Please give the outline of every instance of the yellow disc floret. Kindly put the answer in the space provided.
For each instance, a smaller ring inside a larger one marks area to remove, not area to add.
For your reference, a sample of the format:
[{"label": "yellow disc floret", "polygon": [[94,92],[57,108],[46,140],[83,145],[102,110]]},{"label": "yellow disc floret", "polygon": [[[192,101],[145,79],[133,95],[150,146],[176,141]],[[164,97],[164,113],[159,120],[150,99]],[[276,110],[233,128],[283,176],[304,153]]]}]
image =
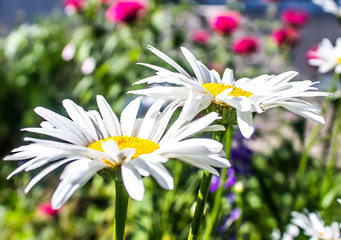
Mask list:
[{"label": "yellow disc floret", "polygon": [[[154,142],[146,139],[142,139],[137,137],[117,136],[113,137],[110,137],[90,144],[89,147],[91,149],[103,152],[103,150],[101,142],[105,142],[109,140],[114,140],[117,144],[120,150],[124,149],[125,148],[134,148],[136,151],[133,157],[131,158],[133,159],[137,158],[139,155],[143,154],[147,154],[152,152],[160,148],[160,146]],[[108,161],[106,160],[105,161],[108,165]]]},{"label": "yellow disc floret", "polygon": [[242,96],[249,97],[254,94],[251,93],[251,92],[243,90],[242,88],[229,85],[214,83],[204,83],[206,84],[202,84],[202,85],[207,91],[211,93],[214,98],[219,94],[224,91],[228,89],[232,88],[232,90],[229,94],[229,96],[239,97]]},{"label": "yellow disc floret", "polygon": [[341,64],[341,57],[340,57],[337,59],[339,64]]}]

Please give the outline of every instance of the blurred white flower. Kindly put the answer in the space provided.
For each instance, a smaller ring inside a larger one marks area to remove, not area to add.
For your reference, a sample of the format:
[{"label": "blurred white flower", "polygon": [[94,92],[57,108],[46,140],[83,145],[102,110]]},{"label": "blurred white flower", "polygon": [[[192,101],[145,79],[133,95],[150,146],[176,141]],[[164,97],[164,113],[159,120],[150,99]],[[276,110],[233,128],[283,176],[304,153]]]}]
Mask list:
[{"label": "blurred white flower", "polygon": [[310,65],[318,67],[318,71],[321,73],[325,73],[333,69],[337,73],[341,73],[341,38],[337,38],[335,48],[329,39],[325,38],[324,38],[318,46],[318,47],[314,52],[314,58],[309,59],[308,62]]},{"label": "blurred white flower", "polygon": [[81,67],[81,71],[84,75],[88,75],[92,73],[94,71],[96,64],[96,62],[94,58],[92,57],[88,57],[90,58],[86,58],[83,62]]},{"label": "blurred white flower", "polygon": [[142,177],[152,176],[162,188],[169,190],[174,188],[173,178],[163,164],[170,158],[178,159],[193,166],[201,168],[215,175],[220,175],[214,167],[230,167],[229,161],[224,157],[223,146],[220,142],[211,139],[199,138],[186,139],[196,134],[205,131],[223,131],[223,127],[219,125],[210,125],[219,117],[217,113],[212,113],[192,122],[179,118],[168,129],[167,127],[174,112],[180,105],[178,101],[172,102],[161,112],[164,101],[159,99],[149,108],[144,118],[137,118],[137,114],[140,107],[141,97],[130,102],[124,109],[119,120],[105,99],[101,96],[97,96],[97,103],[100,112],[94,110],[86,111],[72,101],[67,99],[63,101],[63,105],[71,119],[62,116],[42,107],[35,108],[35,112],[50,124],[41,124],[42,128],[28,128],[23,130],[53,137],[60,140],[49,140],[37,138],[25,138],[30,144],[22,146],[13,150],[13,154],[5,157],[4,160],[12,161],[29,160],[11,173],[8,178],[22,171],[30,171],[45,166],[29,183],[24,191],[27,192],[46,175],[63,165],[67,164],[60,177],[61,181],[52,197],[52,209],[58,209],[69,199],[72,194],[98,172],[104,168],[120,170],[123,183],[130,197],[136,200],[142,200],[144,195],[144,188]]},{"label": "blurred white flower", "polygon": [[338,17],[341,17],[341,6],[337,6],[339,5],[333,0],[312,0],[313,3],[320,6],[324,11],[332,14]]},{"label": "blurred white flower", "polygon": [[332,223],[331,226],[326,226],[319,213],[315,213],[315,212],[310,213],[306,210],[305,209],[304,213],[294,212],[292,212],[292,223],[303,229],[305,235],[311,237],[310,239],[313,240],[336,240],[340,239],[340,230],[339,223],[335,222]]},{"label": "blurred white flower", "polygon": [[290,224],[286,227],[286,231],[284,232],[282,238],[281,235],[281,231],[280,233],[279,229],[275,229],[272,234],[272,239],[275,240],[292,240],[296,239],[296,238],[299,234],[299,228],[297,226]]},{"label": "blurred white flower", "polygon": [[244,78],[235,81],[232,70],[226,68],[222,80],[216,71],[210,70],[194,57],[192,53],[186,48],[181,48],[182,52],[194,71],[196,77],[193,77],[169,57],[160,51],[152,47],[148,47],[151,51],[166,62],[173,66],[179,72],[172,72],[166,69],[148,64],[142,64],[157,71],[156,76],[150,77],[139,81],[133,84],[149,83],[170,83],[178,86],[157,86],[146,89],[131,91],[127,93],[131,93],[167,99],[177,99],[185,101],[184,110],[184,115],[191,119],[200,112],[205,109],[211,104],[236,110],[237,123],[241,132],[245,138],[249,138],[254,131],[253,118],[253,113],[261,113],[268,109],[275,107],[282,107],[299,115],[323,124],[325,120],[320,114],[320,109],[310,103],[297,98],[298,97],[305,97],[326,96],[330,94],[324,92],[316,91],[315,83],[309,80],[302,81],[290,82],[298,73],[293,71],[287,72],[277,75],[262,75],[252,79]]},{"label": "blurred white flower", "polygon": [[63,60],[68,61],[72,60],[74,58],[76,50],[76,48],[73,44],[70,44],[66,45],[62,51],[62,54],[61,55]]}]

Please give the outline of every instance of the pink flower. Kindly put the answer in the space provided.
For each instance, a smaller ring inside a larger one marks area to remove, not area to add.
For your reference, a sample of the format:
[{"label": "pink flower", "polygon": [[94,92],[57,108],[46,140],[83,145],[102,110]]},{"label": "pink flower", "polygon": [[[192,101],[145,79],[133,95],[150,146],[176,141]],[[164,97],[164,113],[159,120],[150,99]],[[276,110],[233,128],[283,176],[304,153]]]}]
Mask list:
[{"label": "pink flower", "polygon": [[306,60],[309,61],[311,59],[318,59],[319,57],[317,54],[318,46],[314,46],[306,52]]},{"label": "pink flower", "polygon": [[300,36],[299,32],[297,29],[287,26],[286,26],[272,32],[271,37],[274,42],[279,46],[287,45],[288,46],[292,46],[299,40]]},{"label": "pink flower", "polygon": [[258,49],[259,47],[259,43],[257,38],[253,37],[243,37],[234,42],[232,48],[233,50],[236,54],[245,55],[252,53],[255,53]]},{"label": "pink flower", "polygon": [[116,2],[111,5],[106,12],[106,17],[109,21],[117,23],[127,22],[132,22],[137,19],[141,11],[145,9],[145,5],[140,1],[128,0],[122,0],[117,2]]},{"label": "pink flower", "polygon": [[64,6],[67,8],[72,8],[76,10],[80,10],[82,8],[84,3],[83,0],[64,0]]},{"label": "pink flower", "polygon": [[282,15],[282,20],[287,24],[294,27],[301,27],[307,23],[308,17],[306,13],[301,11],[293,10],[286,10]]},{"label": "pink flower", "polygon": [[198,30],[192,33],[191,37],[192,41],[198,44],[204,45],[207,44],[210,38],[210,35],[208,31],[201,29],[203,30]]},{"label": "pink flower", "polygon": [[52,208],[50,201],[49,203],[40,204],[38,207],[38,212],[43,215],[45,216],[52,217],[57,215],[59,210],[56,210],[52,209]]},{"label": "pink flower", "polygon": [[306,60],[309,65],[310,66],[315,69],[317,70],[319,68],[316,66],[311,66],[313,65],[309,64],[309,60],[314,59],[318,59],[320,58],[317,53],[318,49],[318,48],[317,44],[316,46],[314,46],[307,51],[305,56],[306,58]]},{"label": "pink flower", "polygon": [[240,23],[240,17],[239,13],[234,11],[232,11],[219,15],[216,16],[212,18],[211,17],[210,24],[213,30],[219,33],[224,35],[228,35],[230,34],[237,29]]}]

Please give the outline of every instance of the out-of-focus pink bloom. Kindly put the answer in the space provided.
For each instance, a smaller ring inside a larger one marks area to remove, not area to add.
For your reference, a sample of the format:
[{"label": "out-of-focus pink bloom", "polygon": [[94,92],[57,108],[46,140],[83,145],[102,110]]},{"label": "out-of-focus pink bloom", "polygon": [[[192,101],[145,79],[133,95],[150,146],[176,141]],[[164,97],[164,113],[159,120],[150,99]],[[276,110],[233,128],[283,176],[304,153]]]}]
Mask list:
[{"label": "out-of-focus pink bloom", "polygon": [[232,48],[234,52],[241,55],[245,55],[256,52],[259,48],[259,43],[257,38],[253,37],[243,37],[234,42]]},{"label": "out-of-focus pink bloom", "polygon": [[76,50],[76,48],[73,44],[70,44],[66,45],[62,51],[62,54],[61,55],[63,60],[68,61],[72,60],[74,58]]},{"label": "out-of-focus pink bloom", "polygon": [[240,23],[240,17],[239,13],[234,11],[231,11],[226,13],[218,15],[210,19],[210,24],[212,29],[217,32],[224,35],[228,35],[230,34],[237,29]]},{"label": "out-of-focus pink bloom", "polygon": [[96,66],[96,62],[94,58],[93,57],[89,57],[87,58],[83,61],[83,62],[81,66],[81,71],[84,75],[88,75],[92,73],[94,70]]},{"label": "out-of-focus pink bloom", "polygon": [[299,32],[297,29],[287,26],[276,30],[272,32],[271,37],[274,42],[279,46],[287,45],[288,46],[292,46],[299,40],[300,36]]},{"label": "out-of-focus pink bloom", "polygon": [[126,23],[135,21],[143,10],[145,9],[145,7],[144,3],[140,1],[128,0],[122,0],[117,2],[116,2],[111,5],[106,12],[106,17],[109,21],[117,23],[127,22]]},{"label": "out-of-focus pink bloom", "polygon": [[51,203],[43,203],[45,204],[40,204],[37,209],[40,214],[45,216],[52,217],[58,214],[58,211],[61,209],[57,210],[52,209]]},{"label": "out-of-focus pink bloom", "polygon": [[306,24],[306,23],[308,19],[307,13],[301,11],[295,10],[286,10],[282,15],[282,20],[287,24],[294,27],[301,27]]},{"label": "out-of-focus pink bloom", "polygon": [[198,30],[192,33],[191,37],[193,42],[198,43],[196,44],[206,45],[210,38],[210,35],[208,31],[201,29],[203,30]]},{"label": "out-of-focus pink bloom", "polygon": [[315,46],[313,47],[306,52],[306,60],[309,61],[311,59],[318,59],[319,57],[317,54],[318,46]]},{"label": "out-of-focus pink bloom", "polygon": [[71,7],[75,9],[75,10],[79,10],[83,7],[84,1],[82,0],[64,0],[64,6],[67,7]]}]

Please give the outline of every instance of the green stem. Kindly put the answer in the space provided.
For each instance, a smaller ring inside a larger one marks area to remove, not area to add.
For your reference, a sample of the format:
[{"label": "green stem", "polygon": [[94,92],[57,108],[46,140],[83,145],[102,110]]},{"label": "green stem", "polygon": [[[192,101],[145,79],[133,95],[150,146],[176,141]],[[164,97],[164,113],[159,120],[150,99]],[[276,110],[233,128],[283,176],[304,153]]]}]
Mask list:
[{"label": "green stem", "polygon": [[[206,171],[204,171],[203,177],[201,181],[200,188],[198,194],[193,220],[191,226],[187,240],[196,240],[199,232],[201,220],[202,220],[205,207],[209,191],[209,189],[212,177],[212,174]],[[224,132],[213,132],[213,136],[212,138],[218,140],[216,141],[221,141],[222,137],[223,139]]]},{"label": "green stem", "polygon": [[[223,168],[221,172],[221,179],[222,183],[216,192],[214,200],[214,203],[212,211],[210,218],[210,220],[205,231],[204,238],[205,240],[209,240],[213,230],[216,229],[218,223],[220,218],[221,206],[221,202],[224,188],[227,178],[226,179],[227,168]],[[229,126],[226,130],[225,137],[225,144],[226,158],[228,159],[230,155],[231,145],[232,141],[232,132],[230,127]]]},{"label": "green stem", "polygon": [[337,107],[336,112],[337,110],[332,136],[331,142],[332,141],[331,149],[330,160],[327,167],[327,172],[324,180],[322,185],[321,194],[321,199],[322,199],[329,189],[331,184],[334,171],[338,155],[339,143],[339,135],[341,128],[341,120],[340,122],[341,116],[341,101],[339,98],[337,101]]},{"label": "green stem", "polygon": [[[300,182],[303,176],[308,162],[309,154],[309,153],[311,149],[314,145],[316,141],[318,135],[322,127],[322,125],[321,124],[317,124],[313,129],[310,134],[305,148],[304,147],[303,152],[300,160],[298,169],[296,175],[296,179],[298,179],[294,182]],[[330,87],[330,92],[333,93],[335,92],[337,84],[339,80],[340,75],[335,73]],[[324,102],[322,111],[322,115],[325,115],[326,112],[329,108],[332,101],[331,97],[327,97]]]},{"label": "green stem", "polygon": [[196,204],[195,211],[194,215],[189,234],[187,239],[189,240],[193,240],[197,239],[201,221],[203,217],[203,214],[208,195],[210,183],[212,178],[212,174],[206,171],[204,171],[203,177],[201,182]]},{"label": "green stem", "polygon": [[113,240],[122,240],[124,239],[124,235],[125,225],[127,213],[128,203],[129,197],[125,189],[122,181],[116,179],[115,183],[115,187],[116,191],[115,196],[115,208],[114,225]]}]

